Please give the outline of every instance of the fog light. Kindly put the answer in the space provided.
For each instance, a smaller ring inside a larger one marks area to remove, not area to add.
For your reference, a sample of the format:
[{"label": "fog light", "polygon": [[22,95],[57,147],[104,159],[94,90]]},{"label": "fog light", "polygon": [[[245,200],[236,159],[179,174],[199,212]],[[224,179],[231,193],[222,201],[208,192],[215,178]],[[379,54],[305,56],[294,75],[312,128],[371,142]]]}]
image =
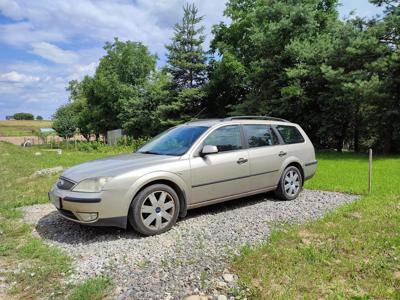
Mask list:
[{"label": "fog light", "polygon": [[98,213],[84,213],[78,212],[75,214],[79,216],[77,217],[82,221],[83,221],[87,222],[96,220],[98,216]]}]

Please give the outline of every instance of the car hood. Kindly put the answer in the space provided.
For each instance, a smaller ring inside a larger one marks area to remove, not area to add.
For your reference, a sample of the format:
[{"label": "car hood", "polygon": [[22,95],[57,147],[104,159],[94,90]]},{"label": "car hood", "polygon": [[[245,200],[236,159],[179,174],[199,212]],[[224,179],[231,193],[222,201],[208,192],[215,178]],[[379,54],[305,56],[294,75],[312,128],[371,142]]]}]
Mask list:
[{"label": "car hood", "polygon": [[131,153],[129,154],[123,154],[99,159],[83,163],[72,167],[64,171],[62,175],[64,177],[72,180],[78,182],[84,179],[96,177],[107,176],[113,177],[135,170],[167,162],[179,160],[181,158],[176,156],[157,155],[137,153]]}]

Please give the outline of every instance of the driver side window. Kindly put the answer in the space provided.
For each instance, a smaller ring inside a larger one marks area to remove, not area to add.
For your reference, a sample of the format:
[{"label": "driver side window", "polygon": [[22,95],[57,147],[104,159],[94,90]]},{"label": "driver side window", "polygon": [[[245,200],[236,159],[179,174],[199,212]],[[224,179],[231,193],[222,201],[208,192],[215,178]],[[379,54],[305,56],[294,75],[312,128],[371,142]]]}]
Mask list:
[{"label": "driver side window", "polygon": [[237,125],[228,125],[230,126],[225,126],[217,129],[210,134],[203,142],[203,146],[210,145],[217,146],[219,152],[231,151],[236,150],[242,149],[241,134],[240,127]]}]

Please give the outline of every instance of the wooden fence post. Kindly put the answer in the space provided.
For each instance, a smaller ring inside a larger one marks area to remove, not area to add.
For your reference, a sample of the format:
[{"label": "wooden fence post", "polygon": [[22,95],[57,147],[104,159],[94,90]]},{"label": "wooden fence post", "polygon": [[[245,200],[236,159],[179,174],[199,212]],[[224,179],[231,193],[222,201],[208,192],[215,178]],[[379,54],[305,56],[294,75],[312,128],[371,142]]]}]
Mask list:
[{"label": "wooden fence post", "polygon": [[369,149],[369,168],[368,185],[368,193],[371,193],[372,185],[372,149]]}]

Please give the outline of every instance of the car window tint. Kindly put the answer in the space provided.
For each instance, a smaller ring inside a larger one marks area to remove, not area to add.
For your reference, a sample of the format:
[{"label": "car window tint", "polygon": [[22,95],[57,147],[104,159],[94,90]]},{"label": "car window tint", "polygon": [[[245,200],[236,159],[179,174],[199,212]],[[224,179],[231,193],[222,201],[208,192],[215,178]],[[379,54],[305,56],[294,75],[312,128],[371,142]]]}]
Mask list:
[{"label": "car window tint", "polygon": [[292,144],[305,142],[303,137],[296,127],[292,126],[290,126],[280,125],[276,127],[281,136],[283,140],[286,144]]},{"label": "car window tint", "polygon": [[242,149],[241,136],[240,127],[236,125],[228,126],[219,128],[212,132],[205,140],[202,146],[208,145],[212,145],[217,146],[219,152],[230,151],[235,150]]},{"label": "car window tint", "polygon": [[271,130],[270,126],[266,125],[260,125],[244,125],[248,142],[249,148],[261,147],[265,146],[269,146],[278,144],[277,138],[276,136]]}]

